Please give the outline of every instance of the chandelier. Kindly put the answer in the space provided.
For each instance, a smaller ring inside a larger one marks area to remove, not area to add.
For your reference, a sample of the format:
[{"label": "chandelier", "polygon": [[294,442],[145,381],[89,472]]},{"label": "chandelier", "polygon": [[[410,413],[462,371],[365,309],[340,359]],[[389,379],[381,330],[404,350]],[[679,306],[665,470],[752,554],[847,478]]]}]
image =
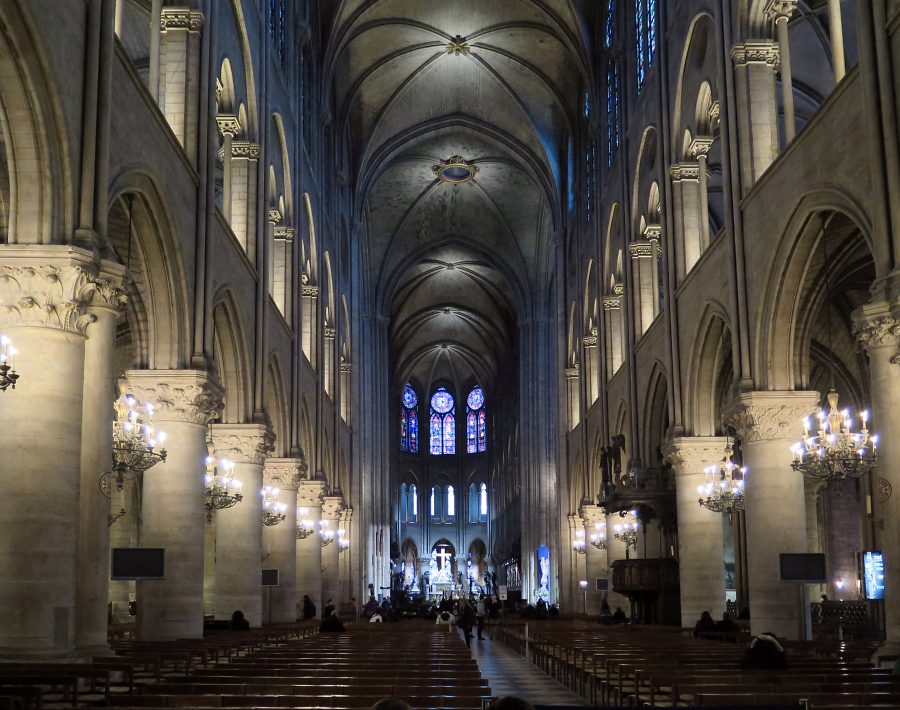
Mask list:
[{"label": "chandelier", "polygon": [[232,461],[225,459],[217,460],[211,455],[206,458],[206,487],[205,506],[208,524],[212,522],[213,513],[218,510],[222,510],[230,508],[242,501],[243,497],[240,492],[241,482],[234,479],[231,474],[235,465]]},{"label": "chandelier", "polygon": [[4,391],[10,388],[14,389],[19,376],[15,371],[14,367],[17,350],[13,347],[10,339],[4,335],[0,335],[0,391]]},{"label": "chandelier", "polygon": [[349,539],[346,536],[346,531],[342,528],[337,530],[338,540],[338,552],[342,553],[349,549],[350,543]]},{"label": "chandelier", "polygon": [[827,395],[829,410],[818,410],[817,430],[813,433],[810,417],[804,419],[804,433],[801,441],[792,447],[794,458],[791,468],[815,478],[826,480],[840,480],[848,478],[859,478],[875,469],[876,462],[877,435],[870,433],[867,427],[868,411],[860,412],[861,428],[855,432],[849,409],[838,410],[838,394],[833,390]]},{"label": "chandelier", "polygon": [[334,531],[328,529],[328,521],[323,519],[320,523],[320,532],[319,530],[321,548],[326,548],[334,539],[335,535]]},{"label": "chandelier", "polygon": [[580,555],[586,555],[585,534],[583,530],[575,530],[575,538],[572,545],[575,552]]},{"label": "chandelier", "polygon": [[627,513],[620,513],[620,515],[632,517],[625,523],[618,523],[614,525],[614,537],[624,543],[627,551],[628,548],[636,549],[637,543],[637,536],[640,523],[637,518],[637,512],[633,510]]},{"label": "chandelier", "polygon": [[296,538],[302,540],[307,538],[315,532],[313,521],[308,518],[309,510],[305,507],[297,507],[297,515]]},{"label": "chandelier", "polygon": [[720,513],[727,513],[729,522],[733,521],[734,512],[744,510],[745,504],[744,487],[747,471],[746,467],[741,467],[733,462],[733,448],[729,440],[725,447],[724,457],[720,463],[705,468],[706,482],[697,487],[700,495],[699,504],[713,512]]},{"label": "chandelier", "polygon": [[277,498],[279,494],[279,489],[271,486],[266,486],[261,490],[262,500],[262,525],[269,527],[277,525],[286,519],[287,504],[277,502]]},{"label": "chandelier", "polygon": [[607,529],[605,521],[595,523],[595,532],[591,533],[590,540],[591,545],[600,550],[607,550]]},{"label": "chandelier", "polygon": [[152,404],[146,402],[143,406],[132,396],[124,393],[114,404],[116,418],[113,424],[113,444],[112,449],[113,471],[102,476],[100,480],[100,490],[109,498],[111,491],[111,480],[114,474],[116,490],[123,490],[126,475],[130,472],[142,473],[158,463],[166,460],[167,453],[163,445],[166,439],[165,432],[155,430],[152,424],[154,409]]}]

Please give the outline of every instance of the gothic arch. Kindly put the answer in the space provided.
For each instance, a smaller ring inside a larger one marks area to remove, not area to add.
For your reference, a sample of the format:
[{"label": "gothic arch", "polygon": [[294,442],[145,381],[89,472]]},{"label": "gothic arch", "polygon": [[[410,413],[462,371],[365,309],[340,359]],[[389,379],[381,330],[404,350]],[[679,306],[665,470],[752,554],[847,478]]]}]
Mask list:
[{"label": "gothic arch", "polygon": [[252,400],[248,375],[251,370],[248,346],[237,303],[233,293],[230,289],[223,289],[215,299],[212,313],[213,321],[213,340],[214,356],[218,377],[225,391],[225,405],[222,417],[223,423],[244,423],[249,421]]},{"label": "gothic arch", "polygon": [[839,213],[856,226],[867,251],[874,261],[876,276],[882,275],[884,262],[879,251],[886,248],[884,242],[874,249],[871,225],[867,215],[848,194],[835,188],[825,188],[808,193],[799,199],[771,261],[756,329],[757,330],[754,375],[757,385],[776,390],[792,390],[804,383],[803,360],[798,334],[810,304],[803,301],[802,295],[821,243],[821,215],[829,213]]},{"label": "gothic arch", "polygon": [[668,406],[668,395],[667,375],[663,364],[657,361],[653,365],[648,383],[643,409],[644,413],[643,432],[640,438],[642,447],[641,460],[645,466],[654,466],[660,458],[659,450],[665,439],[670,421]]},{"label": "gothic arch", "polygon": [[191,344],[188,337],[190,316],[188,292],[181,247],[175,236],[176,232],[167,211],[164,198],[151,171],[143,166],[127,168],[112,180],[109,191],[111,204],[126,194],[135,195],[135,255],[140,259],[146,279],[145,301],[148,319],[148,342],[146,367],[150,369],[179,369],[189,363]]},{"label": "gothic arch", "polygon": [[290,420],[287,393],[283,373],[278,356],[273,354],[268,365],[268,376],[266,382],[266,399],[264,405],[269,421],[270,426],[275,436],[275,456],[283,457],[288,455],[291,447],[290,434]]},{"label": "gothic arch", "polygon": [[687,414],[686,430],[695,436],[715,436],[721,427],[721,407],[727,397],[730,386],[734,371],[731,356],[731,332],[726,309],[719,303],[711,302],[706,305],[694,339],[690,355],[686,360],[689,364],[686,410]]}]

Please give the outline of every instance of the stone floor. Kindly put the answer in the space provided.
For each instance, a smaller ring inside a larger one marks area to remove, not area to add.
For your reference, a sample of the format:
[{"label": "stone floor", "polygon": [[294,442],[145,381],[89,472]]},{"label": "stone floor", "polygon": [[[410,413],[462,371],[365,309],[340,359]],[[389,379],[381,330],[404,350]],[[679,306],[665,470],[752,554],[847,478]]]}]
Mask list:
[{"label": "stone floor", "polygon": [[482,675],[489,683],[492,695],[496,697],[511,695],[521,698],[536,706],[585,706],[583,699],[541,671],[529,661],[516,654],[505,645],[486,639],[480,641],[474,637],[472,641],[472,655],[477,661]]}]

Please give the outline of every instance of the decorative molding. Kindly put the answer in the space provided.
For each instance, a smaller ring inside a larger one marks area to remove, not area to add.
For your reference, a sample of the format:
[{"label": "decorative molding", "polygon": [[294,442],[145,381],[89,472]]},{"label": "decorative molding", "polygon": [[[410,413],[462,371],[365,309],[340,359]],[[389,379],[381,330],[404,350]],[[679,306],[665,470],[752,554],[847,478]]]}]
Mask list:
[{"label": "decorative molding", "polygon": [[279,209],[273,208],[269,208],[268,213],[268,218],[269,222],[273,224],[277,224],[282,221],[283,216]]},{"label": "decorative molding", "polygon": [[93,281],[94,286],[93,297],[90,307],[105,308],[117,312],[121,312],[127,303],[128,299],[120,279],[99,277]]},{"label": "decorative molding", "polygon": [[726,409],[725,422],[735,428],[744,444],[766,441],[793,440],[798,438],[802,420],[817,409],[820,398],[818,391],[798,391],[766,392],[762,391],[743,394]]},{"label": "decorative molding", "polygon": [[274,237],[279,240],[289,243],[293,241],[295,234],[295,229],[291,227],[277,226],[274,231]]},{"label": "decorative molding", "polygon": [[274,435],[266,425],[258,424],[213,424],[210,428],[215,453],[217,457],[230,459],[236,463],[263,465],[274,443]]},{"label": "decorative molding", "polygon": [[700,175],[699,163],[685,162],[683,163],[676,163],[670,166],[669,172],[670,176],[674,182],[693,181],[699,181]]},{"label": "decorative molding", "polygon": [[237,117],[233,115],[216,115],[216,121],[219,131],[224,135],[233,137],[237,135],[240,131],[241,126]]},{"label": "decorative molding", "polygon": [[455,56],[468,55],[470,51],[470,48],[465,39],[461,35],[457,35],[447,43],[445,52]]},{"label": "decorative molding", "polygon": [[321,508],[323,504],[327,488],[326,484],[322,481],[312,480],[303,480],[298,487],[298,494],[297,505],[310,508]]},{"label": "decorative molding", "polygon": [[714,138],[707,136],[695,136],[688,149],[688,155],[696,160],[700,155],[707,156],[714,142]]},{"label": "decorative molding", "polygon": [[782,19],[787,21],[792,17],[797,7],[798,0],[768,0],[764,11],[767,17],[768,17],[776,22]]},{"label": "decorative molding", "polygon": [[721,104],[719,100],[714,100],[709,109],[708,114],[710,127],[714,127],[713,128],[719,124],[720,118]]},{"label": "decorative molding", "polygon": [[665,459],[673,465],[676,471],[676,475],[680,474],[684,475],[702,473],[707,466],[722,460],[728,440],[724,437],[677,437],[664,443],[662,449]]},{"label": "decorative molding", "polygon": [[306,478],[308,470],[303,459],[297,458],[269,458],[265,460],[264,477],[267,485],[272,485],[283,490],[298,491],[301,484]]},{"label": "decorative molding", "polygon": [[337,332],[335,328],[326,325],[323,330],[323,335],[325,338],[334,339],[336,338]]},{"label": "decorative molding", "polygon": [[598,339],[597,335],[593,335],[589,336],[585,336],[582,340],[584,347],[588,348],[592,347],[596,347],[598,343]]},{"label": "decorative molding", "polygon": [[345,507],[343,499],[339,496],[325,496],[322,505],[322,517],[331,520],[339,520],[341,512]]},{"label": "decorative molding", "polygon": [[606,522],[606,514],[603,508],[596,505],[590,504],[588,505],[583,505],[580,510],[580,514],[584,521],[584,525],[586,529],[593,530],[597,522]]},{"label": "decorative molding", "polygon": [[578,378],[579,374],[579,368],[577,362],[574,366],[566,368],[564,371],[567,379],[574,379]]},{"label": "decorative molding", "polygon": [[873,317],[860,318],[854,323],[853,332],[868,353],[872,348],[887,346],[900,346],[900,322],[891,315],[880,315]]},{"label": "decorative molding", "polygon": [[652,240],[640,240],[634,241],[629,244],[629,251],[630,255],[633,259],[650,258],[655,257],[659,258],[661,255],[661,249],[658,241],[654,239]]},{"label": "decorative molding", "polygon": [[172,30],[185,30],[197,33],[201,31],[204,23],[204,17],[202,12],[188,8],[163,7],[162,11],[161,20],[161,31],[166,32]]},{"label": "decorative molding", "polygon": [[347,373],[351,372],[351,363],[346,361],[342,361],[340,364],[339,368],[341,373],[347,372]]},{"label": "decorative molding", "polygon": [[[656,223],[650,223],[645,225],[643,232],[644,239],[660,242],[662,232],[662,228],[660,224]],[[660,254],[661,256],[661,247],[658,246]]]},{"label": "decorative molding", "polygon": [[607,295],[602,298],[602,303],[604,311],[612,311],[621,309],[621,296],[617,295]]},{"label": "decorative molding", "polygon": [[82,334],[87,325],[96,319],[85,312],[98,290],[107,290],[96,278],[94,271],[89,269],[90,263],[83,264],[71,259],[61,260],[61,265],[44,264],[26,265],[0,264],[0,326],[39,326]]},{"label": "decorative molding", "polygon": [[731,55],[735,67],[742,67],[752,64],[763,64],[774,70],[780,66],[780,50],[778,44],[771,40],[748,40],[744,43],[733,45]]},{"label": "decorative molding", "polygon": [[152,402],[156,407],[155,422],[172,421],[189,423],[207,426],[210,421],[218,417],[223,405],[223,389],[207,372],[196,370],[133,370],[125,372],[125,377],[119,382],[120,390],[123,394],[127,392],[133,394],[140,402]]},{"label": "decorative molding", "polygon": [[[303,284],[301,292],[301,295],[305,297],[317,298],[319,290],[318,286],[306,284]],[[305,274],[303,278],[306,278]]]},{"label": "decorative molding", "polygon": [[232,158],[243,158],[255,160],[259,159],[261,152],[260,144],[247,141],[232,141]]}]

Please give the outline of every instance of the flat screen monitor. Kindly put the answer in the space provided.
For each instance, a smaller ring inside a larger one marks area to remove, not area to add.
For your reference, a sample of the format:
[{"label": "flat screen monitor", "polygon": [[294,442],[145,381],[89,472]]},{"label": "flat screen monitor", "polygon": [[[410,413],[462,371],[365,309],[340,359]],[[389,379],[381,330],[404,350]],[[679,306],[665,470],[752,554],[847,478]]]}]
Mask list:
[{"label": "flat screen monitor", "polygon": [[111,571],[110,579],[115,580],[132,580],[165,579],[165,548],[112,548]]},{"label": "flat screen monitor", "polygon": [[279,586],[279,569],[263,569],[261,572],[262,586],[273,587]]},{"label": "flat screen monitor", "polygon": [[884,557],[882,552],[878,551],[866,551],[862,553],[863,559],[863,571],[865,598],[869,600],[883,600],[885,587],[884,570]]},{"label": "flat screen monitor", "polygon": [[824,553],[783,553],[779,555],[780,560],[780,581],[787,582],[827,583],[827,575],[825,557]]}]

